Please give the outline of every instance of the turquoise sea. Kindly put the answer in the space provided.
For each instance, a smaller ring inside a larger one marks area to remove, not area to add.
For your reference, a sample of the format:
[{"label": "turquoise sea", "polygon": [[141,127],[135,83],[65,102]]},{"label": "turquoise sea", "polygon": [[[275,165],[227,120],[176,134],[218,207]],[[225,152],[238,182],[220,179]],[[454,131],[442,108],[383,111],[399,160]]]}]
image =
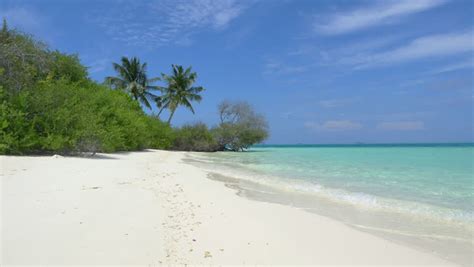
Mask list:
[{"label": "turquoise sea", "polygon": [[[421,247],[430,245],[445,257],[457,259],[463,262],[469,261],[462,252],[472,253],[474,217],[474,144],[431,144],[347,145],[263,145],[254,147],[245,153],[192,153],[189,159],[210,171],[232,179],[234,185],[240,187],[248,197],[295,206],[343,221],[348,224],[368,231],[388,234],[394,238],[402,239],[413,238]],[[449,252],[454,249],[459,252]]]}]

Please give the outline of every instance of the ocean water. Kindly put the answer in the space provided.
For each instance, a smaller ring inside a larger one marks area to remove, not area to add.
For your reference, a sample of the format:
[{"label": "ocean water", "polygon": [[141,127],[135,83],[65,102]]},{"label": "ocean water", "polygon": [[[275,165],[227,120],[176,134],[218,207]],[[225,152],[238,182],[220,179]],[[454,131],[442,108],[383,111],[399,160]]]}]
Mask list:
[{"label": "ocean water", "polygon": [[245,153],[190,153],[190,160],[212,172],[234,179],[234,184],[248,190],[247,195],[257,199],[282,203],[299,207],[341,220],[350,225],[372,231],[389,233],[393,236],[416,239],[419,246],[428,246],[431,241],[431,249],[436,250],[444,256],[464,263],[471,261],[474,219],[474,144],[427,144],[395,145],[298,145],[258,146]]}]

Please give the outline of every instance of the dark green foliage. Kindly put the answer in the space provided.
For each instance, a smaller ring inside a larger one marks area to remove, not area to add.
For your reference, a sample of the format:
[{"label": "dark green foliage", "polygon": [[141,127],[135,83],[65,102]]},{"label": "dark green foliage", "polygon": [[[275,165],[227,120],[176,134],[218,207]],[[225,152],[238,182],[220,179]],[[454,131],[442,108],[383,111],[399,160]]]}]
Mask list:
[{"label": "dark green foliage", "polygon": [[221,123],[217,126],[210,130],[204,123],[199,123],[192,125],[186,125],[176,130],[174,142],[172,147],[174,150],[191,151],[204,151],[208,152],[229,150],[232,151],[242,151],[249,148],[250,146],[261,142],[268,137],[268,127],[265,118],[261,115],[256,113],[248,103],[244,102],[239,102],[233,103],[225,101],[218,106]]},{"label": "dark green foliage", "polygon": [[268,137],[268,126],[265,118],[261,115],[256,113],[248,103],[244,102],[239,102],[233,103],[225,101],[218,106],[221,123],[210,131],[204,123],[199,123],[192,125],[187,125],[175,130],[175,137],[172,149],[184,151],[204,151],[209,152],[230,150],[231,151],[243,151],[253,145],[261,142]]},{"label": "dark green foliage", "polygon": [[52,60],[51,68],[48,77],[51,79],[66,79],[72,82],[77,82],[81,81],[86,80],[88,75],[86,67],[81,64],[79,59],[77,55],[67,55],[59,52],[59,51],[51,52]]},{"label": "dark green foliage", "polygon": [[50,51],[44,43],[35,40],[30,36],[7,28],[5,21],[0,34],[0,86],[3,86],[8,94],[16,94],[23,90],[31,89],[37,81],[48,79],[58,79],[63,78],[75,82],[87,79],[87,71],[85,67],[81,65],[77,56],[64,54],[57,51]]},{"label": "dark green foliage", "polygon": [[219,145],[219,150],[224,150],[241,151],[248,148],[252,145],[262,142],[268,137],[268,125],[264,117],[253,110],[252,106],[245,102],[239,102],[233,103],[225,101],[218,106],[221,123],[212,130],[216,140]]},{"label": "dark green foliage", "polygon": [[172,131],[167,124],[144,114],[138,103],[122,92],[112,91],[105,87],[90,82],[86,85],[82,83],[72,83],[64,79],[40,82],[35,90],[16,96],[14,101],[4,101],[0,107],[0,118],[2,118],[0,153],[16,154],[25,153],[58,153],[67,154],[85,152],[110,152],[128,150],[137,150],[145,148],[169,148],[172,141]]},{"label": "dark green foliage", "polygon": [[49,71],[50,61],[51,59],[45,46],[43,43],[36,41],[30,36],[23,34],[21,34],[14,30],[8,30],[4,24],[4,27],[0,33],[0,86],[3,86],[7,93],[16,93],[25,88],[31,87],[37,81],[46,77]]},{"label": "dark green foliage", "polygon": [[156,101],[157,97],[152,92],[161,89],[157,86],[152,86],[153,83],[159,80],[159,78],[155,78],[149,79],[146,72],[147,64],[145,63],[142,64],[138,58],[134,57],[130,59],[126,57],[122,57],[121,64],[113,63],[113,66],[118,75],[117,77],[106,77],[105,83],[114,89],[126,92],[136,100],[138,100],[143,103],[147,107],[151,109],[150,101]]},{"label": "dark green foliage", "polygon": [[157,98],[157,105],[160,110],[158,114],[159,116],[164,108],[169,109],[170,113],[168,120],[169,125],[177,108],[182,105],[189,109],[194,114],[194,109],[191,103],[194,101],[199,102],[203,99],[200,94],[205,88],[198,86],[199,87],[193,86],[197,78],[197,73],[192,71],[191,67],[185,69],[179,65],[172,65],[173,70],[172,75],[168,75],[162,74],[162,79],[168,86],[161,88],[163,95]]},{"label": "dark green foliage", "polygon": [[51,52],[42,44],[32,39],[31,37],[9,29],[4,25],[0,33],[0,154],[53,153],[66,154],[88,152],[111,152],[123,150],[137,150],[145,148],[170,148],[174,136],[172,130],[167,124],[145,114],[138,103],[122,91],[111,90],[88,79],[86,68],[81,65],[77,56],[63,54],[57,51]]},{"label": "dark green foliage", "polygon": [[217,142],[215,141],[214,137],[208,128],[204,123],[198,123],[191,125],[185,125],[175,130],[175,139],[173,144],[172,149],[176,150],[185,151],[204,151],[208,152],[212,151],[216,151],[218,148]]},{"label": "dark green foliage", "polygon": [[5,90],[0,85],[0,154],[16,154],[22,151],[28,150],[29,148],[34,146],[36,135],[26,115],[26,110],[27,104],[25,95],[20,95],[12,99],[8,98]]},{"label": "dark green foliage", "polygon": [[146,137],[147,135],[146,146],[147,148],[162,149],[168,149],[172,147],[173,142],[175,138],[174,130],[167,123],[163,122],[157,117],[150,116],[146,116]]},{"label": "dark green foliage", "polygon": [[[8,28],[5,21],[0,32],[0,154],[58,153],[65,154],[109,152],[150,148],[192,151],[211,151],[224,150],[241,151],[256,143],[263,141],[268,135],[268,127],[264,118],[258,114],[246,103],[234,103],[224,102],[219,107],[221,123],[211,131],[203,122],[173,130],[169,125],[178,106],[185,106],[194,113],[193,101],[200,102],[203,88],[193,86],[198,75],[189,68],[173,65],[173,75],[161,75],[167,87],[161,87],[150,85],[158,79],[148,79],[146,73],[146,65],[135,58],[122,58],[122,64],[113,64],[119,76],[107,78],[108,85],[119,90],[113,90],[90,80],[87,73],[87,68],[83,66],[77,56],[64,54],[58,51],[51,51],[42,43],[35,40],[30,36]],[[145,115],[138,101],[151,108],[150,101],[155,101],[160,111],[156,117]],[[161,122],[158,117],[163,109],[169,109],[170,115],[167,123]],[[150,92],[161,90],[163,94],[158,97]]]}]

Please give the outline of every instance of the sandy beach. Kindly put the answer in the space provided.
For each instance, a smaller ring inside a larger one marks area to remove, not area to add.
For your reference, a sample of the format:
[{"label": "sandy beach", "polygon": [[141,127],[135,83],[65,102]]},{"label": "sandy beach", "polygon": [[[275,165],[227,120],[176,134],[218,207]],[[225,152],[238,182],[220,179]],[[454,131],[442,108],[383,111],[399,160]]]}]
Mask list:
[{"label": "sandy beach", "polygon": [[93,158],[63,157],[59,156],[21,157],[1,156],[1,265],[62,265],[71,264],[80,265],[91,264],[100,265],[171,264],[256,265],[293,265],[297,264],[316,265],[454,265],[425,251],[421,251],[356,230],[337,221],[292,207],[246,199],[237,195],[236,190],[225,186],[222,182],[209,179],[206,172],[183,161],[187,152],[173,152],[151,150],[142,152],[107,154],[100,154]]}]

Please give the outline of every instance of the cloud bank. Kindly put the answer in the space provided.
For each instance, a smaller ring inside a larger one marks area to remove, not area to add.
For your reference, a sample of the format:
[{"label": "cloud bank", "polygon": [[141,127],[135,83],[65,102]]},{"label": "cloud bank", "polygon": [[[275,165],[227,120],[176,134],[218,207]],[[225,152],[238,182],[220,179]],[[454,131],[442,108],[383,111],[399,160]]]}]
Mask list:
[{"label": "cloud bank", "polygon": [[420,12],[436,7],[445,3],[445,0],[403,0],[399,1],[384,1],[372,6],[362,8],[348,12],[344,12],[332,15],[326,22],[317,21],[314,25],[314,29],[319,33],[323,34],[332,35],[347,33],[373,27],[390,22],[401,17]]},{"label": "cloud bank", "polygon": [[385,122],[379,123],[376,127],[376,129],[380,130],[399,131],[416,131],[425,129],[424,122],[420,121],[399,121],[397,122]]},{"label": "cloud bank", "polygon": [[245,2],[233,0],[166,0],[162,1],[142,2],[140,1],[123,3],[107,10],[100,10],[97,15],[87,18],[90,22],[98,24],[112,39],[123,42],[129,45],[134,45],[151,47],[169,44],[189,45],[193,42],[192,35],[198,32],[206,30],[218,31],[224,29],[234,20],[241,15],[251,2]]},{"label": "cloud bank", "polygon": [[312,122],[310,121],[305,123],[304,126],[309,129],[315,131],[342,131],[357,130],[362,128],[363,127],[360,123],[347,120],[330,120],[320,124],[321,123]]}]

